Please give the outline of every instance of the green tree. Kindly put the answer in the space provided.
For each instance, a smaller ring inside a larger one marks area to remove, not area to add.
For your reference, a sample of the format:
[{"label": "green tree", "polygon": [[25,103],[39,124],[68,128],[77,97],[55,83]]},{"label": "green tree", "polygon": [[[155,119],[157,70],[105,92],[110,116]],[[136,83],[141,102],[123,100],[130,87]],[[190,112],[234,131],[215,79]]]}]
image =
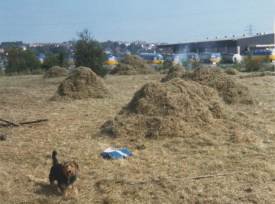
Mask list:
[{"label": "green tree", "polygon": [[12,48],[8,50],[8,60],[6,72],[9,73],[31,73],[40,68],[40,63],[33,52],[31,50],[27,50],[25,51],[20,48]]},{"label": "green tree", "polygon": [[84,66],[89,67],[97,74],[103,77],[107,74],[107,69],[103,66],[104,62],[106,59],[106,57],[102,48],[99,42],[98,42],[92,38],[88,30],[84,30],[83,32],[79,33],[79,39],[76,41],[75,46],[75,62],[76,66]]},{"label": "green tree", "polygon": [[63,66],[65,65],[65,54],[62,52],[60,52],[57,56],[58,61],[58,65],[62,67]]},{"label": "green tree", "polygon": [[59,65],[59,62],[57,56],[53,54],[48,54],[44,60],[43,64],[42,65],[43,68],[47,70],[53,66],[55,66]]},{"label": "green tree", "polygon": [[47,70],[52,67],[55,66],[59,66],[63,67],[68,65],[68,63],[66,59],[65,58],[66,54],[65,53],[61,51],[61,52],[55,54],[51,53],[49,53],[47,54],[45,59],[42,65],[43,68]]}]

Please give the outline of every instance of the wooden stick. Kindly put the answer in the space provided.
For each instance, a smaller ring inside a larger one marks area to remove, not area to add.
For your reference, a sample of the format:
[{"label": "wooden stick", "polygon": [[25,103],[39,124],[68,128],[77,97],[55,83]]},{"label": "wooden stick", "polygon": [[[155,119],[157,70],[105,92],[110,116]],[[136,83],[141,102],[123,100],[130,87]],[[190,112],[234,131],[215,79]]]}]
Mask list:
[{"label": "wooden stick", "polygon": [[33,124],[37,123],[46,122],[49,120],[47,119],[40,119],[32,121],[21,122],[18,124],[22,125]]},{"label": "wooden stick", "polygon": [[231,173],[220,174],[212,175],[207,175],[195,177],[189,178],[192,179],[197,180],[206,178],[217,177],[225,176],[230,175],[236,174],[238,172],[235,172]]},{"label": "wooden stick", "polygon": [[5,126],[11,126],[18,127],[19,125],[10,121],[2,119],[0,119],[0,121],[7,123],[8,124],[2,124]]},{"label": "wooden stick", "polygon": [[0,121],[7,123],[5,124],[0,124],[0,127],[18,127],[24,125],[39,123],[43,122],[47,122],[49,120],[47,119],[40,119],[32,121],[21,122],[17,124],[3,119],[0,119]]}]

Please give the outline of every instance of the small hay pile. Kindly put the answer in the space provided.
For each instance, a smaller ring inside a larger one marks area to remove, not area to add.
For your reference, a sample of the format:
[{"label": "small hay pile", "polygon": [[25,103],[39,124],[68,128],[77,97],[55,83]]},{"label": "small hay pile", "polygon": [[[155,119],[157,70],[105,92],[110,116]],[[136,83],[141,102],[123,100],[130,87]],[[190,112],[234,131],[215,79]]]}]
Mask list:
[{"label": "small hay pile", "polygon": [[178,77],[179,78],[183,77],[183,76],[186,71],[184,67],[180,65],[171,65],[169,68],[169,70],[167,74],[164,78],[161,79],[161,82],[166,82],[170,80]]},{"label": "small hay pile", "polygon": [[51,78],[60,77],[67,76],[68,74],[68,70],[62,67],[58,66],[54,66],[52,67],[48,70],[47,71],[44,76],[44,78]]},{"label": "small hay pile", "polygon": [[121,61],[111,72],[111,74],[122,75],[132,75],[145,74],[149,74],[153,73],[153,71],[151,67],[142,59],[138,56],[134,55],[127,55]]},{"label": "small hay pile", "polygon": [[216,68],[200,68],[195,70],[191,73],[185,74],[183,78],[195,81],[203,85],[209,86],[217,90],[219,94],[227,104],[233,104],[237,103],[248,104],[253,104],[253,99],[251,95],[250,94],[248,87],[245,86],[239,83],[237,80],[226,74],[220,69]]},{"label": "small hay pile", "polygon": [[103,80],[94,73],[90,68],[84,67],[79,67],[72,71],[72,72],[59,86],[55,96],[54,95],[53,99],[73,99],[94,98],[101,98],[108,97],[110,94],[106,87],[105,86]]},{"label": "small hay pile", "polygon": [[223,109],[220,103],[217,93],[214,89],[201,85],[196,82],[184,80],[177,78],[164,83],[149,83],[143,86],[140,90],[136,92],[129,104],[111,121],[107,121],[101,128],[101,133],[104,135],[108,135],[113,137],[122,136],[127,136],[133,138],[183,137],[188,137],[200,132],[204,129],[206,130],[219,119],[223,117]]},{"label": "small hay pile", "polygon": [[229,75],[238,75],[239,71],[233,68],[229,68],[225,70],[225,73]]}]

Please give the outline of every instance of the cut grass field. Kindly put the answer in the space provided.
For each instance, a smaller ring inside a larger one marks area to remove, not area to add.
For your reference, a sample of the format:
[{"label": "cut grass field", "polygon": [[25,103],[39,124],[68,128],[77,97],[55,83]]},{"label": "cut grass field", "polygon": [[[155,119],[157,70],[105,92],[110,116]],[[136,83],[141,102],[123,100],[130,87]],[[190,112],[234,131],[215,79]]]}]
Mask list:
[{"label": "cut grass field", "polygon": [[[226,105],[226,109],[234,110],[234,115],[230,116],[232,120],[236,119],[248,127],[251,131],[232,133],[232,138],[225,136],[224,132],[220,130],[214,131],[210,134],[201,132],[197,139],[176,137],[160,139],[130,138],[121,137],[114,139],[99,136],[99,128],[105,121],[113,118],[130,100],[138,89],[146,83],[161,80],[161,75],[139,75],[135,76],[111,76],[104,80],[113,97],[102,99],[91,99],[68,101],[50,101],[63,78],[53,79],[45,79],[41,76],[26,76],[0,77],[0,118],[16,122],[48,118],[49,122],[12,128],[0,128],[0,133],[6,133],[9,139],[0,142],[0,203],[157,203],[275,203],[275,77],[270,76],[240,79],[243,83],[249,86],[253,95],[258,102],[254,105]],[[51,153],[53,149],[57,150],[60,161],[72,159],[78,161],[80,168],[80,176],[77,182],[80,191],[79,196],[73,199],[65,200],[49,186],[48,175],[51,164]],[[112,161],[102,159],[99,154],[108,147],[126,147],[130,148],[135,155],[129,159]],[[256,138],[256,142],[248,142],[250,138]]]}]

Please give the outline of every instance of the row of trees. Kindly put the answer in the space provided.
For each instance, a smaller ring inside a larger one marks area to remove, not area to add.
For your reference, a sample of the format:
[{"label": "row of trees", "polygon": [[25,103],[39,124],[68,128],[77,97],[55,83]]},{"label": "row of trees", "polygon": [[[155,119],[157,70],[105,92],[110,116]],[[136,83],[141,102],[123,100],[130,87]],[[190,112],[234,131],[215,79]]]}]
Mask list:
[{"label": "row of trees", "polygon": [[66,66],[66,62],[62,53],[58,54],[59,55],[50,54],[46,57],[43,63],[39,63],[41,62],[37,59],[35,52],[31,50],[25,50],[25,51],[20,48],[11,48],[7,50],[7,54],[8,52],[7,59],[6,73],[33,73],[38,71],[36,70],[40,70],[42,69],[46,70],[53,66],[57,65],[60,66]]},{"label": "row of trees", "polygon": [[37,59],[34,53],[35,52],[33,52],[29,50],[24,51],[20,48],[10,48],[8,51],[8,63],[6,68],[6,72],[9,73],[14,73],[29,72],[33,72],[40,66],[40,62]]},{"label": "row of trees", "polygon": [[[51,53],[47,55],[42,65],[38,59],[37,59],[35,51],[29,50],[25,51],[19,48],[10,48],[8,51],[8,61],[6,69],[6,73],[33,73],[40,69],[44,69],[46,70],[51,67],[55,65],[64,66],[68,66],[67,57],[67,53],[61,51],[56,53]],[[74,56],[75,66],[84,66],[89,67],[96,73],[101,76],[106,76],[107,70],[103,65],[106,57],[100,43],[93,39],[90,34],[88,30],[84,30],[84,31],[78,34],[78,40],[74,44],[74,49],[75,53]]]}]

